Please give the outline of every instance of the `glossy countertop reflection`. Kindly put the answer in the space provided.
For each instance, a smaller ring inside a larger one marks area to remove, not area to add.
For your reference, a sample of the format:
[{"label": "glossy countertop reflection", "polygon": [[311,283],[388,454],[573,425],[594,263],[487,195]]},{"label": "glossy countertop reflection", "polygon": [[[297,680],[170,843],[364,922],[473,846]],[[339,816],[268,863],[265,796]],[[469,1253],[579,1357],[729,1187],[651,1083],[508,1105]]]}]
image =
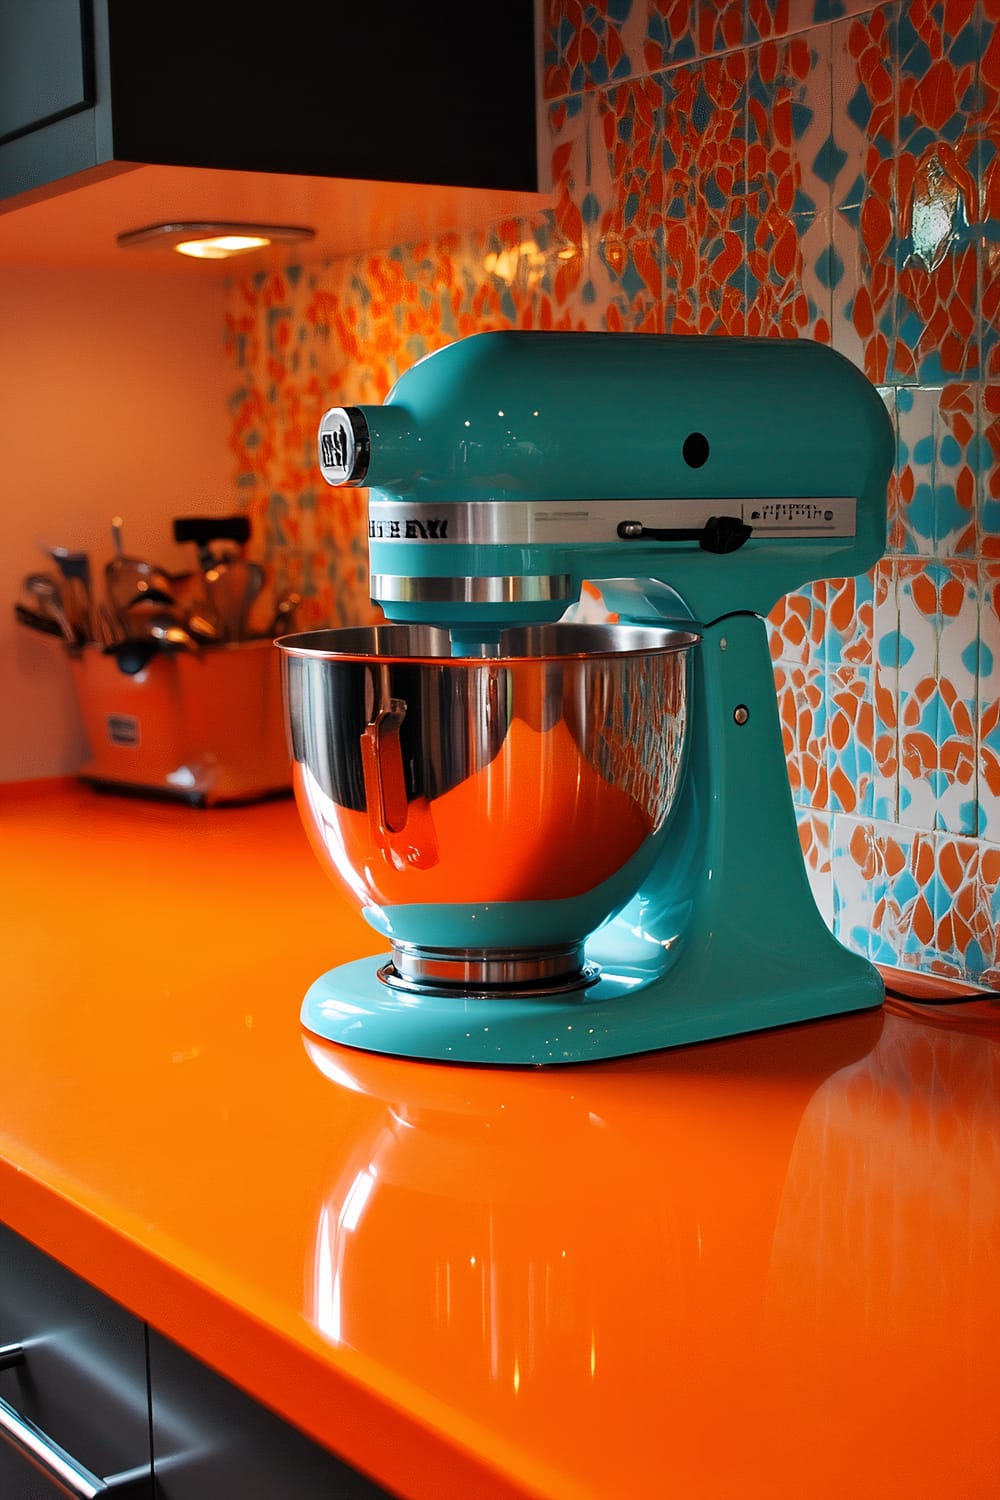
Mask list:
[{"label": "glossy countertop reflection", "polygon": [[290,801],[211,812],[97,796],[67,783],[0,790],[0,880],[5,982],[0,1000],[0,1217],[383,1484],[409,1497],[662,1497],[986,1497],[1000,1492],[1000,1006],[992,1003],[886,1010],[615,1062],[546,1070],[488,1070],[385,1059],[316,1041],[299,1027],[299,1002],[309,983],[333,964],[377,951],[379,942],[320,872]]}]

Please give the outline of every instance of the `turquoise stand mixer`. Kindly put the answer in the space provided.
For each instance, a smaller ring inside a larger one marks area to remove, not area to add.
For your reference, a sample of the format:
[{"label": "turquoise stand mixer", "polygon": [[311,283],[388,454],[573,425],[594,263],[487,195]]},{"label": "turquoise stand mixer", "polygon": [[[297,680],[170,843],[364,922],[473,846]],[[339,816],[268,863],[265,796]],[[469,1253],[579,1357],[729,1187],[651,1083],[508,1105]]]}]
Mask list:
[{"label": "turquoise stand mixer", "polygon": [[[781,596],[815,580],[861,574],[882,556],[895,440],[881,397],[845,357],[810,341],[515,331],[477,334],[430,354],[401,376],[383,406],[335,407],[321,419],[319,463],[328,483],[368,487],[371,590],[388,623],[286,636],[280,642],[296,803],[321,864],[361,911],[388,951],[337,967],[314,981],[303,1002],[302,1023],[312,1034],[356,1048],[418,1059],[515,1065],[563,1064],[613,1058],[873,1007],[884,994],[875,968],[836,942],[817,910],[805,870],[793,810],[764,617]],[[614,623],[586,623],[575,610],[586,580],[596,583]]]}]

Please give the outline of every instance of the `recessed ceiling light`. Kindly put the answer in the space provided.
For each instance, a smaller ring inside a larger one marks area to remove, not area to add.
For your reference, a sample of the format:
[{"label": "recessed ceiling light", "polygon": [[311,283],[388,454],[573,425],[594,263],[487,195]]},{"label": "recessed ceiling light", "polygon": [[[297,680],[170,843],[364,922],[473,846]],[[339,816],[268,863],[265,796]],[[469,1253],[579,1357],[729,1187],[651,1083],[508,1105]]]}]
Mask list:
[{"label": "recessed ceiling light", "polygon": [[284,245],[313,239],[315,232],[311,227],[206,221],[173,221],[149,226],[119,234],[116,241],[120,247],[170,248],[192,258],[218,260],[260,249],[272,244]]}]

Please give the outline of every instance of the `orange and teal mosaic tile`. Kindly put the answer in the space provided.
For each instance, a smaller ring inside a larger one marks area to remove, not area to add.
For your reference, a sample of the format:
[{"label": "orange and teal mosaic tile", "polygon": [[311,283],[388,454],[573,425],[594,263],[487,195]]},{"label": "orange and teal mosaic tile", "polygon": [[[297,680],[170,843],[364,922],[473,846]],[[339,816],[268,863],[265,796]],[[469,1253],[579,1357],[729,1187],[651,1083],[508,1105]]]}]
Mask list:
[{"label": "orange and teal mosaic tile", "polygon": [[808,870],[822,910],[841,939],[883,961],[996,980],[1000,900],[1000,6],[1000,0],[544,0],[541,16],[544,110],[553,188],[549,209],[528,219],[234,283],[225,333],[232,360],[231,441],[235,477],[280,584],[306,594],[306,624],[370,619],[363,492],[330,492],[317,477],[313,449],[317,416],[329,403],[381,400],[401,372],[429,350],[483,328],[512,327],[806,337],[830,343],[877,383],[896,426],[897,460],[890,487],[886,559],[865,578],[824,580],[781,601],[767,622],[791,783]]},{"label": "orange and teal mosaic tile", "polygon": [[834,890],[835,930],[841,939],[873,961],[901,967],[921,968],[935,951],[935,843],[933,834],[915,832],[899,825],[844,817],[836,819],[831,858]]},{"label": "orange and teal mosaic tile", "polygon": [[897,567],[893,559],[884,559],[873,571],[872,641],[875,783],[875,819],[894,823],[899,816],[899,690],[901,646]]},{"label": "orange and teal mosaic tile", "polygon": [[979,836],[1000,844],[1000,563],[981,562],[978,571],[979,631],[977,645],[977,723]]},{"label": "orange and teal mosaic tile", "polygon": [[974,557],[977,550],[976,465],[978,449],[977,391],[973,385],[965,384],[944,387],[902,386],[897,393],[898,468],[898,528],[891,537],[892,550],[904,553],[938,557]]},{"label": "orange and teal mosaic tile", "polygon": [[830,27],[832,107],[831,134],[824,162],[831,188],[830,264],[832,339],[834,346],[854,361],[874,382],[885,383],[895,336],[896,302],[896,267],[893,223],[897,140],[895,79],[896,7],[880,7]]},{"label": "orange and teal mosaic tile", "polygon": [[972,978],[995,988],[1000,981],[998,938],[1000,911],[1000,849],[980,841],[905,830],[898,825],[842,819],[837,822],[831,858],[835,907],[835,926],[845,941],[877,962],[959,978]]},{"label": "orange and teal mosaic tile", "polygon": [[766,42],[751,52],[747,95],[746,210],[744,233],[747,280],[746,332],[752,336],[812,337],[829,343],[830,333],[827,150],[832,114],[828,36],[801,36]]},{"label": "orange and teal mosaic tile", "polygon": [[977,0],[914,0],[899,7],[896,184],[898,215],[898,312],[892,367],[895,377],[924,384],[977,375],[980,369],[978,287],[979,261],[976,228],[981,219],[977,175],[979,141],[975,118],[978,69],[984,36]]},{"label": "orange and teal mosaic tile", "polygon": [[745,55],[739,53],[709,59],[697,68],[680,67],[666,75],[662,149],[666,269],[664,293],[667,332],[742,334],[746,327],[746,118],[748,69]]},{"label": "orange and teal mosaic tile", "polygon": [[796,806],[796,815],[800,844],[810,888],[818,909],[831,929],[834,922],[834,900],[832,874],[832,815],[806,807]]},{"label": "orange and teal mosaic tile", "polygon": [[900,647],[898,689],[900,756],[900,819],[913,826],[973,834],[978,832],[975,731],[978,660],[979,582],[976,563],[901,560],[898,566],[899,639]]},{"label": "orange and teal mosaic tile", "polygon": [[590,126],[589,151],[593,173],[583,204],[583,220],[596,229],[595,253],[591,262],[591,287],[594,300],[604,309],[604,326],[613,331],[664,332],[663,293],[664,186],[660,165],[660,143],[663,133],[663,90],[659,78],[645,77],[608,89],[596,97],[589,112]]}]

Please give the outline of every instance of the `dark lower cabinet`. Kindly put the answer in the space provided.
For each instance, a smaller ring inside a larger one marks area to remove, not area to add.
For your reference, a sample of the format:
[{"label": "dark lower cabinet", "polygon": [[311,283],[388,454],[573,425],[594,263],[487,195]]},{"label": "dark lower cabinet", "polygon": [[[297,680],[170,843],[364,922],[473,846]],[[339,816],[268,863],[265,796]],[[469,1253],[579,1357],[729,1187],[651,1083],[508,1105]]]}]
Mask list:
[{"label": "dark lower cabinet", "polygon": [[386,1500],[388,1493],[319,1446],[11,1230],[0,1223],[0,1500],[99,1500],[269,1500]]},{"label": "dark lower cabinet", "polygon": [[119,1500],[153,1500],[144,1324],[10,1230],[0,1224],[0,1438],[0,1495],[3,1500],[46,1500],[50,1496],[101,1494],[100,1483]]},{"label": "dark lower cabinet", "polygon": [[158,1500],[216,1500],[229,1495],[245,1500],[382,1500],[388,1493],[328,1453],[166,1339],[150,1329],[150,1381],[152,1396],[154,1473]]}]

